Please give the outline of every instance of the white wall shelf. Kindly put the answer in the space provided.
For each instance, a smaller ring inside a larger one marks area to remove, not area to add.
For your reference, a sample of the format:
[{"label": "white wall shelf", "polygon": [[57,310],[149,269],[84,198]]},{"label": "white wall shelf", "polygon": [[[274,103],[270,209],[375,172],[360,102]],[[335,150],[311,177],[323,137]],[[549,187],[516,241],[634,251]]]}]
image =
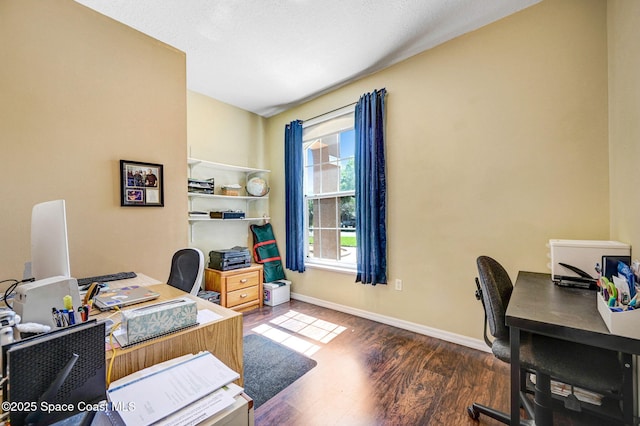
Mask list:
[{"label": "white wall shelf", "polygon": [[191,222],[205,222],[209,221],[228,222],[256,221],[269,220],[269,217],[249,217],[251,218],[246,217],[241,219],[223,219],[219,218],[197,217],[192,217],[190,216],[188,220]]},{"label": "white wall shelf", "polygon": [[191,192],[187,194],[189,197],[198,198],[222,199],[233,200],[251,200],[249,201],[268,199],[268,194],[261,197],[253,196],[234,196],[214,194],[192,193]]},{"label": "white wall shelf", "polygon": [[270,170],[265,169],[253,168],[246,167],[214,162],[192,158],[188,158],[187,161],[189,167],[192,168],[199,165],[223,171],[239,172],[250,173],[270,173]]},{"label": "white wall shelf", "polygon": [[269,221],[268,206],[268,194],[261,196],[239,195],[235,196],[218,194],[222,185],[238,184],[242,187],[241,194],[243,193],[248,179],[254,175],[268,174],[271,170],[240,166],[203,160],[190,157],[186,160],[189,168],[189,178],[200,179],[214,179],[214,194],[188,192],[189,211],[203,211],[207,212],[213,209],[217,211],[224,210],[237,210],[242,206],[247,217],[240,219],[229,219],[211,218],[205,215],[189,215],[188,221],[189,225],[189,236],[190,242],[194,242],[194,224],[205,222],[215,223],[226,222],[252,222]]}]

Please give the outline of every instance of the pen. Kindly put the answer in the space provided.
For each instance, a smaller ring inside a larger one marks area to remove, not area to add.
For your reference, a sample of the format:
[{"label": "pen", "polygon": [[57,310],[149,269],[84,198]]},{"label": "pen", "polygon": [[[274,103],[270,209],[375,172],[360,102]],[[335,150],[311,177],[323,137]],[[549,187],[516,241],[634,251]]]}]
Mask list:
[{"label": "pen", "polygon": [[62,327],[63,325],[61,321],[60,314],[60,312],[56,309],[58,308],[53,307],[52,310],[52,317],[57,327]]},{"label": "pen", "polygon": [[63,309],[62,312],[62,316],[65,326],[74,325],[75,323],[75,316],[73,312],[67,309]]},{"label": "pen", "polygon": [[63,312],[67,312],[66,313],[68,317],[68,325],[74,325],[75,323],[75,313],[73,307],[72,301],[72,297],[69,295],[65,296],[64,296],[63,300],[65,309]]}]

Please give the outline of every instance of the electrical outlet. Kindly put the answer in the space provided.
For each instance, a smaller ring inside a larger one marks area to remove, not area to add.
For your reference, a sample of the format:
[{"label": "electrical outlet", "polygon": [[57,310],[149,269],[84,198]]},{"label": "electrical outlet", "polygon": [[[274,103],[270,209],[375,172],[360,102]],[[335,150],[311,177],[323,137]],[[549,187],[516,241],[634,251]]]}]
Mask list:
[{"label": "electrical outlet", "polygon": [[402,290],[403,284],[401,279],[395,279],[395,290],[400,291]]}]

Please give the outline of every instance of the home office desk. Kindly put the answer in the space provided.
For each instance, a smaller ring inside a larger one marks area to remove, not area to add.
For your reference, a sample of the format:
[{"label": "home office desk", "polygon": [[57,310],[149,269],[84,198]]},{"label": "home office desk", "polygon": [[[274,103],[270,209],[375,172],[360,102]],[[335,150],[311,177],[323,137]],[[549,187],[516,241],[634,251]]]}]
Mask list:
[{"label": "home office desk", "polygon": [[[239,373],[241,377],[234,382],[243,387],[243,337],[242,314],[225,308],[187,293],[139,273],[136,278],[110,282],[110,289],[133,285],[145,286],[161,294],[159,298],[148,302],[134,305],[133,308],[181,297],[189,298],[196,301],[198,310],[206,309],[221,316],[212,321],[134,345],[127,348],[118,348],[111,375],[112,382],[147,367],[181,356],[207,350],[233,370]],[[253,400],[244,394],[236,397],[233,404],[203,422],[202,425],[211,426],[223,425],[230,426],[252,426],[254,422]],[[113,315],[114,311],[102,312],[95,308],[91,312],[90,319],[100,319]],[[105,356],[107,371],[114,353],[107,349]],[[115,312],[114,321],[119,322],[119,314]],[[0,392],[0,402],[3,397]]]},{"label": "home office desk", "polygon": [[[221,316],[221,318],[131,346],[117,349],[111,375],[111,382],[150,366],[184,355],[207,350],[230,368],[240,374],[240,378],[235,382],[243,387],[243,351],[242,342],[243,337],[242,314],[225,308],[182,291],[166,284],[158,284],[159,282],[140,273],[137,278],[117,281],[109,283],[111,288],[115,288],[132,285],[140,285],[148,287],[152,290],[160,293],[160,298],[134,306],[138,307],[180,297],[190,298],[196,301],[198,310],[207,309]],[[101,312],[94,308],[90,318],[105,318],[114,312]],[[109,349],[106,353],[106,362],[108,367],[114,352]],[[113,318],[117,324],[120,314],[116,314]]]},{"label": "home office desk", "polygon": [[596,291],[559,287],[552,282],[549,274],[522,272],[518,274],[506,313],[506,324],[510,329],[511,357],[511,424],[516,425],[520,424],[519,392],[520,388],[520,363],[519,358],[520,332],[523,331],[614,350],[623,353],[624,373],[625,378],[623,386],[624,406],[630,408],[625,411],[625,424],[634,424],[633,401],[633,383],[632,354],[640,354],[640,340],[614,335],[609,332],[597,309],[596,300]]}]

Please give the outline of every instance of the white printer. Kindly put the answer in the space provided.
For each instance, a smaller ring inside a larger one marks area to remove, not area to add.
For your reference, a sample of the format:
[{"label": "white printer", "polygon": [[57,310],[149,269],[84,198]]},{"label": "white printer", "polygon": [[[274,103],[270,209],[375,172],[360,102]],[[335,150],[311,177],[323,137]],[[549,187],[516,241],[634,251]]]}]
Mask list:
[{"label": "white printer", "polygon": [[616,241],[588,240],[571,240],[549,239],[550,257],[551,261],[550,266],[553,281],[576,281],[580,282],[585,277],[579,272],[581,271],[585,273],[594,280],[597,278],[596,265],[602,266],[602,260],[603,256],[620,257],[631,257],[631,249],[630,245]]}]

